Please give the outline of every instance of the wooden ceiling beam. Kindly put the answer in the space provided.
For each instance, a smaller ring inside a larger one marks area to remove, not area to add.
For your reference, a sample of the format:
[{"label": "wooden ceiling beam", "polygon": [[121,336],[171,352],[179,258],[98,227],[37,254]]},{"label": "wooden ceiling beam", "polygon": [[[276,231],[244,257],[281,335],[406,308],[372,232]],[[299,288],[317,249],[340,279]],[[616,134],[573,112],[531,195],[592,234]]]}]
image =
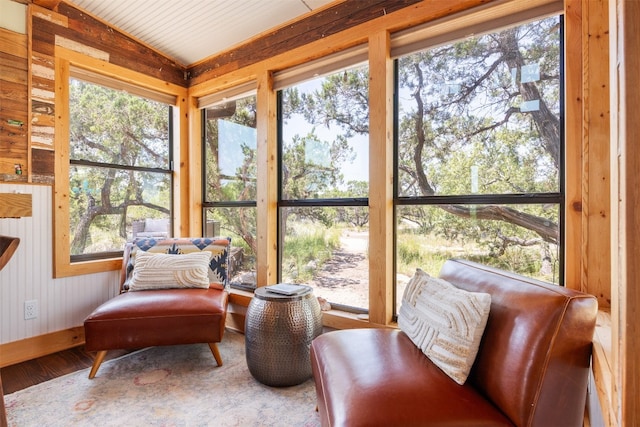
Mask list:
[{"label": "wooden ceiling beam", "polygon": [[32,3],[33,4],[53,11],[57,11],[59,4],[63,1],[61,0],[14,0],[23,3],[28,4]]}]

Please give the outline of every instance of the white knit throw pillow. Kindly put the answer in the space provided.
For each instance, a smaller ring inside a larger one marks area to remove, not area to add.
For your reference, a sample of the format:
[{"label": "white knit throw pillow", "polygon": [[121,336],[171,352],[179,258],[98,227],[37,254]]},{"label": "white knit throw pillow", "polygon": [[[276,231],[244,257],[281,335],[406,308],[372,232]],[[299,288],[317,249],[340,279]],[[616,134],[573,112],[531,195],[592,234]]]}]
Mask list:
[{"label": "white knit throw pillow", "polygon": [[418,268],[415,274],[406,286],[398,318],[398,325],[432,362],[459,384],[464,384],[473,365],[488,318],[492,296],[486,293],[469,292],[459,289],[444,280],[432,277]]},{"label": "white knit throw pillow", "polygon": [[194,252],[183,254],[172,254],[150,253],[143,251],[137,251],[135,265],[129,287],[129,291],[135,291],[157,289],[184,288],[208,288],[210,283],[208,274],[211,252],[207,251]]}]

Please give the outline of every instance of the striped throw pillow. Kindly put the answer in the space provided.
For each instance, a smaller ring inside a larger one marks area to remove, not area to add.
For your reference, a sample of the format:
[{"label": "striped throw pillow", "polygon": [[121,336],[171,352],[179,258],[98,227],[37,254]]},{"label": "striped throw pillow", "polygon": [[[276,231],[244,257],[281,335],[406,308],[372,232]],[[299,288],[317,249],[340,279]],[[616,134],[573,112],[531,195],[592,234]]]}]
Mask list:
[{"label": "striped throw pillow", "polygon": [[486,293],[469,292],[458,288],[444,280],[432,277],[418,268],[415,274],[408,283],[404,293],[398,319],[398,325],[434,364],[459,384],[464,384],[474,362],[489,315],[491,296]]},{"label": "striped throw pillow", "polygon": [[208,251],[201,251],[184,254],[167,254],[139,251],[136,256],[136,261],[129,287],[129,291],[135,291],[157,289],[184,288],[209,288],[209,263],[212,253]]}]

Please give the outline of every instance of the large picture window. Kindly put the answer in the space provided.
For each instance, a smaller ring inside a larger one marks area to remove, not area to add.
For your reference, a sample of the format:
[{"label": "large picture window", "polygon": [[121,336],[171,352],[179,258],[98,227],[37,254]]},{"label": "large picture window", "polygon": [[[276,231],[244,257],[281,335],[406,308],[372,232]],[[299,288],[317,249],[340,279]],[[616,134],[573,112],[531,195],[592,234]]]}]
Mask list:
[{"label": "large picture window", "polygon": [[256,96],[252,94],[231,100],[225,99],[202,110],[204,143],[204,175],[203,220],[205,236],[224,235],[232,238],[231,262],[232,268],[231,286],[241,289],[252,290],[256,288],[256,261],[257,245],[256,216],[257,145],[256,122]]},{"label": "large picture window", "polygon": [[326,299],[333,305],[349,310],[366,311],[369,305],[368,270],[368,213],[369,174],[368,161],[368,67],[358,66],[313,79],[279,91],[280,109],[280,199],[279,203],[280,245],[280,277],[283,282],[307,284],[314,288],[315,294]]},{"label": "large picture window", "polygon": [[563,154],[561,17],[551,17],[408,54],[397,59],[397,118],[396,247],[397,295],[401,296],[404,285],[417,266],[436,276],[446,258],[462,257],[559,284],[562,276],[562,230],[563,207],[562,168]]},{"label": "large picture window", "polygon": [[111,257],[121,254],[125,242],[135,237],[137,233],[152,233],[156,236],[169,237],[171,228],[170,224],[172,200],[171,135],[172,106],[123,91],[71,77],[69,83],[69,219],[70,253],[72,261]]}]

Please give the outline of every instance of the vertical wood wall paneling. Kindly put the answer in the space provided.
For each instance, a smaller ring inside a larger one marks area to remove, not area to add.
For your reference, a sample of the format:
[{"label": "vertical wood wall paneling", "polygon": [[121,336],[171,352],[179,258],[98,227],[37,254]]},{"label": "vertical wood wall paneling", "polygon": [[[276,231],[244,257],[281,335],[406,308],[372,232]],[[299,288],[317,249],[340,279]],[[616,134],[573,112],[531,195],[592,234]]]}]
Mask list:
[{"label": "vertical wood wall paneling", "polygon": [[378,101],[370,104],[369,119],[369,188],[376,190],[369,193],[369,321],[376,324],[386,325],[391,324],[394,310],[393,303],[393,285],[395,284],[393,256],[393,195],[393,117],[393,62],[390,57],[390,36],[388,31],[379,31],[369,37],[369,99]]},{"label": "vertical wood wall paneling", "polygon": [[[119,283],[119,272],[112,271],[86,276],[79,276],[62,279],[52,279],[53,239],[51,232],[53,225],[52,208],[52,187],[45,185],[31,185],[16,183],[0,183],[0,192],[12,193],[16,192],[32,194],[32,216],[15,219],[6,218],[0,219],[0,234],[12,236],[20,238],[20,243],[14,255],[7,265],[0,271],[0,366],[5,356],[4,344],[74,328],[82,324],[85,317],[100,303],[116,295]],[[24,302],[29,300],[38,300],[39,314],[36,319],[24,320]]]},{"label": "vertical wood wall paneling", "polygon": [[[0,181],[6,181],[27,182],[29,173],[28,150],[28,71],[27,48],[28,39],[27,35],[0,28],[0,105],[0,153]],[[15,164],[20,164],[22,168],[22,175],[16,174]]]},{"label": "vertical wood wall paneling", "polygon": [[607,2],[586,0],[583,4],[583,39],[586,44],[585,85],[585,132],[584,139],[585,155],[584,159],[583,201],[583,249],[586,260],[583,265],[587,290],[598,298],[600,307],[609,307],[611,302],[611,263],[610,234],[602,230],[611,230],[610,185],[610,167],[609,144],[610,135],[609,78],[609,49],[608,6]]},{"label": "vertical wood wall paneling", "polygon": [[638,55],[640,48],[640,34],[636,28],[640,19],[640,3],[635,1],[617,0],[610,2],[611,54],[612,120],[611,133],[612,173],[617,175],[612,177],[612,204],[614,217],[612,235],[612,290],[613,294],[612,309],[612,330],[614,361],[613,384],[616,391],[612,402],[619,426],[640,426],[640,366],[637,361],[640,350],[640,328],[638,324],[640,301],[640,265],[636,259],[640,250],[638,235],[640,227],[640,155],[640,127],[637,122],[640,109],[640,95],[638,91],[640,84],[640,59]]},{"label": "vertical wood wall paneling", "polygon": [[624,293],[626,264],[626,247],[623,235],[619,234],[625,221],[624,209],[627,203],[624,190],[626,184],[623,178],[626,169],[621,157],[626,148],[621,138],[624,138],[625,130],[621,121],[624,114],[621,110],[622,98],[625,90],[621,81],[625,59],[619,57],[621,49],[624,45],[619,42],[620,32],[617,21],[623,17],[619,15],[617,0],[609,2],[610,54],[609,66],[611,94],[610,98],[611,112],[610,154],[611,184],[611,231],[610,235],[611,247],[611,288],[610,335],[608,345],[606,341],[603,347],[610,351],[609,375],[600,374],[598,368],[604,358],[600,354],[600,343],[595,340],[593,358],[595,383],[601,394],[607,396],[606,403],[601,402],[603,417],[607,426],[620,426],[620,411],[623,393],[621,369],[623,361],[621,343],[617,343],[623,329],[618,324],[623,316],[624,302],[620,300]]},{"label": "vertical wood wall paneling", "polygon": [[[67,126],[69,114],[69,87],[68,83],[70,74],[69,62],[61,59],[55,59],[56,97],[62,100],[57,105],[58,110],[55,116],[55,139],[60,142],[56,147],[54,163],[54,172],[56,177],[69,177],[69,143],[63,145],[62,141],[67,141],[69,132]],[[70,257],[70,236],[69,232],[70,228],[69,208],[70,192],[68,181],[59,178],[54,185],[55,194],[53,207],[56,226],[52,230],[54,242],[60,242],[55,247],[53,262],[54,266],[53,273],[55,277],[67,276],[68,264]]]}]

